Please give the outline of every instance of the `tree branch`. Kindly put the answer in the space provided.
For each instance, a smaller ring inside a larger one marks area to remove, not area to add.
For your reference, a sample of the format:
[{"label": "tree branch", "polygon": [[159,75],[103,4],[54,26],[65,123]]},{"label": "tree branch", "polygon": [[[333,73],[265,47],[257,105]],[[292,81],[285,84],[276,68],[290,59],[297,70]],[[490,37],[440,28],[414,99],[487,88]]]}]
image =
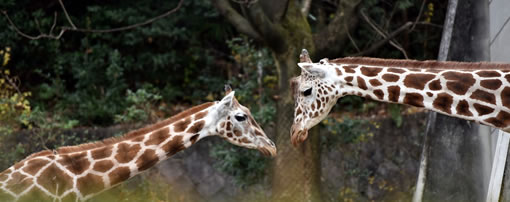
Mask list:
[{"label": "tree branch", "polygon": [[251,5],[248,9],[248,14],[250,17],[250,19],[256,29],[260,32],[264,39],[268,43],[267,45],[277,52],[285,51],[286,47],[287,47],[285,38],[283,33],[285,32],[282,27],[278,25],[273,23],[266,15],[260,4],[258,2]]},{"label": "tree branch", "polygon": [[73,29],[77,29],[77,28],[74,24],[70,18],[70,17],[62,1],[63,0],[58,0],[61,7],[68,21],[69,22]]},{"label": "tree branch", "polygon": [[382,46],[395,37],[399,34],[406,30],[408,28],[414,24],[412,22],[408,22],[390,34],[382,40],[374,44],[370,47],[367,49],[363,51],[352,55],[353,56],[361,56],[373,53],[375,51]]},{"label": "tree branch", "polygon": [[263,39],[259,33],[252,27],[250,22],[244,17],[237,12],[236,10],[231,7],[228,1],[229,0],[210,0],[213,4],[222,15],[226,17],[229,22],[240,32],[247,35],[252,38],[259,41],[262,41]]},{"label": "tree branch", "polygon": [[60,39],[65,32],[70,31],[74,32],[97,33],[105,33],[123,31],[132,29],[152,23],[169,15],[176,12],[181,7],[184,0],[180,0],[176,7],[160,15],[153,18],[147,20],[143,22],[121,27],[109,29],[89,29],[77,28],[72,21],[67,12],[61,0],[59,0],[61,6],[65,14],[68,21],[72,27],[67,27],[65,26],[61,27],[60,31],[58,35],[53,35],[53,30],[56,25],[56,20],[57,14],[55,13],[54,19],[54,23],[51,28],[48,34],[42,33],[36,36],[29,35],[21,31],[14,23],[9,16],[5,10],[1,11],[4,16],[5,16],[9,23],[13,28],[15,32],[24,37],[33,40],[35,40],[43,38],[56,39],[56,40]]},{"label": "tree branch", "polygon": [[[388,37],[388,36],[387,32],[384,31],[372,21],[368,15],[362,10],[360,12],[362,16],[365,20],[376,32],[384,38]],[[401,51],[405,58],[408,59],[408,57],[407,53],[403,47],[396,41],[392,39],[389,42],[392,46],[396,48],[400,51]],[[415,25],[416,24],[413,24],[413,28]]]},{"label": "tree branch", "polygon": [[347,37],[347,30],[345,27],[352,30],[358,23],[358,18],[356,14],[357,6],[360,4],[361,0],[342,0],[338,6],[334,17],[327,26],[317,32],[313,36],[314,41],[316,46],[316,57],[320,57],[320,58],[333,56],[337,54],[343,49],[342,44],[339,43],[343,42]]}]

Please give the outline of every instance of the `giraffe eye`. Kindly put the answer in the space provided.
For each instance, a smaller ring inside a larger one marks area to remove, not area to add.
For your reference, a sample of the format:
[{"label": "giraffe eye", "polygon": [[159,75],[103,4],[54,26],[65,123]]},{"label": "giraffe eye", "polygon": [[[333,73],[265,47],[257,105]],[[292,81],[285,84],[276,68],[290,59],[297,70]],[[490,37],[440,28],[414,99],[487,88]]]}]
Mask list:
[{"label": "giraffe eye", "polygon": [[235,119],[240,122],[247,120],[246,119],[246,115],[235,115]]},{"label": "giraffe eye", "polygon": [[311,95],[312,89],[313,88],[310,88],[308,89],[304,91],[303,90],[303,95],[306,96],[307,96]]}]

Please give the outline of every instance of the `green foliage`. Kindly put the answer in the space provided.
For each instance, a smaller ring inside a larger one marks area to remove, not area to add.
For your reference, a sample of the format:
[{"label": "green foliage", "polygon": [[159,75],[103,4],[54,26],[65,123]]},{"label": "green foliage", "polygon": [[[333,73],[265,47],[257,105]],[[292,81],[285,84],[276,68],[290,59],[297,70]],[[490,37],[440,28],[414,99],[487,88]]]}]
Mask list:
[{"label": "green foliage", "polygon": [[[109,125],[115,121],[115,115],[122,114],[132,105],[124,97],[127,90],[137,89],[148,83],[154,86],[165,102],[176,102],[201,103],[210,92],[221,92],[223,84],[222,73],[215,64],[214,53],[225,51],[224,37],[233,31],[207,0],[185,1],[182,8],[172,16],[129,31],[106,33],[84,33],[67,31],[61,40],[26,40],[11,29],[0,33],[0,44],[8,45],[15,51],[11,63],[13,72],[23,72],[21,80],[26,80],[25,88],[38,89],[32,98],[33,104],[46,110],[59,111],[71,119],[79,120],[82,125]],[[175,7],[178,2],[115,1],[111,2],[80,2],[65,4],[75,24],[82,28],[105,29],[134,24],[146,20]],[[39,29],[46,33],[53,24],[54,11],[62,9],[57,3],[47,7],[24,0],[15,2],[2,0],[2,8],[6,10],[13,21],[23,32],[33,35],[39,34]],[[58,33],[59,25],[68,25],[64,15],[58,15],[57,26],[53,33]],[[7,20],[0,20],[0,26],[9,27]],[[212,52],[208,46],[215,47],[221,50]]]},{"label": "green foliage", "polygon": [[388,110],[392,119],[398,128],[399,127],[402,125],[403,117],[401,113],[401,105],[395,104],[392,104],[388,105]]},{"label": "green foliage", "polygon": [[29,123],[28,118],[31,114],[31,106],[28,97],[31,96],[31,92],[21,92],[16,83],[20,82],[17,76],[11,76],[10,70],[6,68],[9,63],[11,55],[10,52],[11,50],[9,46],[4,49],[0,50],[0,56],[1,60],[0,65],[0,98],[0,139],[3,134],[10,134],[15,130],[19,129],[23,127],[32,127]]},{"label": "green foliage", "polygon": [[268,166],[268,158],[264,156],[258,151],[254,150],[250,150],[232,145],[226,141],[222,141],[222,142],[214,145],[211,152],[211,156],[217,159],[219,161],[213,166],[219,170],[234,177],[235,183],[242,185],[251,185],[260,182],[261,178],[262,180],[266,174],[266,170]]},{"label": "green foliage", "polygon": [[138,121],[147,121],[151,116],[152,107],[154,106],[157,101],[161,100],[162,96],[156,93],[151,93],[150,90],[143,89],[139,89],[135,92],[130,91],[132,90],[127,90],[127,95],[126,100],[130,105],[123,113],[119,115],[115,115],[115,123],[126,123]]},{"label": "green foliage", "polygon": [[364,120],[351,119],[346,117],[342,119],[338,119],[330,118],[325,119],[322,123],[324,124],[326,128],[333,135],[327,136],[321,136],[321,142],[329,148],[330,147],[339,144],[348,144],[357,143],[365,141],[369,138],[373,137],[373,133],[370,132],[369,127],[369,123]]}]

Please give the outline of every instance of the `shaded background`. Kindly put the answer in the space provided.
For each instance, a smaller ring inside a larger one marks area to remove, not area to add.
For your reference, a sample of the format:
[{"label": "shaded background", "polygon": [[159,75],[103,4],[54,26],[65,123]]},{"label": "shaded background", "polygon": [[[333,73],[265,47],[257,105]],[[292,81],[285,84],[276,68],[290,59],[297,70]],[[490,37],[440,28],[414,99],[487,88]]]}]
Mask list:
[{"label": "shaded background", "polygon": [[[279,155],[274,159],[263,158],[258,152],[232,146],[217,138],[206,139],[147,172],[102,195],[106,200],[175,201],[265,201],[269,199],[277,201],[409,201],[412,197],[417,177],[426,117],[422,110],[391,104],[383,104],[352,96],[341,99],[328,119],[315,129],[306,143],[296,149],[290,145],[289,132],[294,106],[288,88],[288,79],[299,74],[296,64],[301,48],[308,48],[314,62],[324,57],[334,58],[359,55],[386,58],[437,59],[447,2],[436,0],[332,0],[272,1],[228,0],[168,1],[63,1],[70,18],[65,14],[59,1],[1,0],[0,41],[2,60],[0,75],[0,169],[4,169],[33,152],[44,149],[93,141],[116,135],[168,117],[193,105],[221,98],[224,83],[231,83],[241,104],[250,108],[256,119],[277,144]],[[99,32],[94,30],[109,29],[137,24],[178,7],[176,11],[151,23],[116,32]]]}]

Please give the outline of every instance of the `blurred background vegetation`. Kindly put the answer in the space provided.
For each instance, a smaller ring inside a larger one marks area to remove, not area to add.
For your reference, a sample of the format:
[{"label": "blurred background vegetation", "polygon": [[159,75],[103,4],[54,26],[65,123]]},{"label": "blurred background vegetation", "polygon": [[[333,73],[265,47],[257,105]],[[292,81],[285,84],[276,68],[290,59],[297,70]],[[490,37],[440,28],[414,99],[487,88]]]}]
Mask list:
[{"label": "blurred background vegetation", "polygon": [[[57,0],[0,0],[0,10],[4,13],[0,18],[0,125],[0,171],[36,151],[98,140],[168,117],[193,105],[222,98],[223,86],[227,82],[234,87],[239,102],[250,108],[256,120],[268,130],[275,128],[276,102],[284,89],[278,90],[278,78],[274,54],[268,41],[260,41],[240,33],[213,5],[216,1],[201,0],[183,1],[182,6],[175,13],[146,25],[119,32],[97,33],[67,31],[59,39],[43,38],[32,40],[24,36],[20,32],[33,36],[51,33],[57,36],[63,26],[71,26]],[[341,46],[340,51],[329,53],[339,57],[361,54],[367,56],[389,58],[435,59],[439,45],[446,1],[434,0],[361,0],[356,7],[357,20],[355,29],[348,30],[348,38],[340,44],[329,44],[333,46]],[[85,1],[63,1],[71,19],[77,27],[85,29],[109,29],[139,23],[178,6],[179,1]],[[396,105],[383,105],[359,97],[349,96],[341,99],[331,118],[324,122],[325,128],[333,133],[346,133],[347,135],[323,136],[322,147],[328,148],[334,142],[341,144],[354,144],[370,136],[366,129],[367,123],[356,119],[367,117],[390,116],[399,127],[402,123],[402,114],[408,110]],[[269,173],[269,161],[256,152],[221,143],[214,146],[210,155],[219,160],[215,167],[234,177],[237,183],[247,185],[257,183]],[[336,11],[343,0],[318,0],[312,2],[306,17],[312,32],[319,30],[335,18]],[[369,52],[364,51],[409,21],[418,22],[395,37],[391,43],[386,43]],[[90,131],[94,128],[114,125],[127,126],[122,130],[109,134],[97,134]],[[229,1],[234,8],[241,9],[257,1]]]}]

